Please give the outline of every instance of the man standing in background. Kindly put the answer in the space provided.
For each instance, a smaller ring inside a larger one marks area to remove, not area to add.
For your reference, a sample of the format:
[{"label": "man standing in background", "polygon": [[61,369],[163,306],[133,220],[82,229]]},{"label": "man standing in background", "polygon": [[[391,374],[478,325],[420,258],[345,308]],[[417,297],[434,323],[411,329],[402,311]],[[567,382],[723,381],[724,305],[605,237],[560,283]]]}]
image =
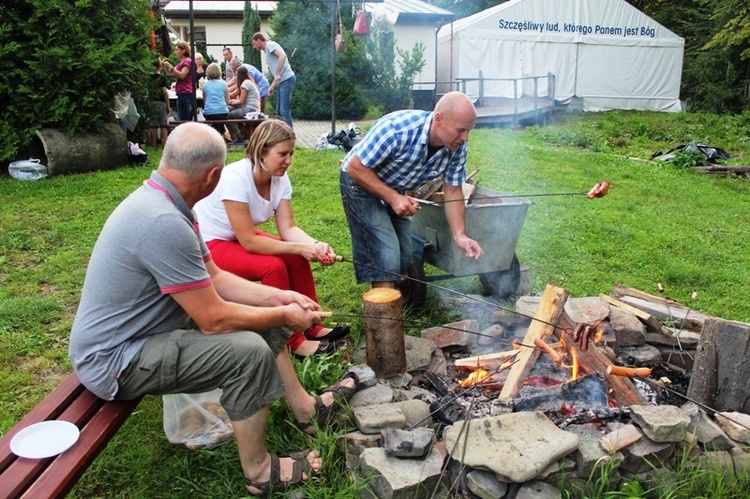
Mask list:
[{"label": "man standing in background", "polygon": [[293,126],[291,111],[292,94],[296,80],[296,76],[292,69],[287,56],[284,50],[278,43],[267,40],[265,36],[261,33],[255,33],[252,38],[253,47],[257,50],[265,53],[265,59],[268,67],[273,76],[273,81],[269,88],[268,95],[271,96],[277,93],[276,114],[291,127]]},{"label": "man standing in background", "polygon": [[230,63],[233,57],[232,50],[228,47],[223,47],[222,54],[225,60],[224,65],[224,78],[227,83],[234,78],[234,73],[231,67]]}]

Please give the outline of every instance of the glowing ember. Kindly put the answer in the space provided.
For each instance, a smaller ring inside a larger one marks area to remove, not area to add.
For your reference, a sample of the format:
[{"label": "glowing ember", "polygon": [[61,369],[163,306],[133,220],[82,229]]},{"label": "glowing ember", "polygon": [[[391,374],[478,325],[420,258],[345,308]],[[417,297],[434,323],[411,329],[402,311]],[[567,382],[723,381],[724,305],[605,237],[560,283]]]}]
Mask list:
[{"label": "glowing ember", "polygon": [[459,385],[463,388],[469,387],[485,381],[489,377],[490,373],[487,371],[482,369],[478,369],[470,374],[467,378],[459,382]]},{"label": "glowing ember", "polygon": [[515,350],[519,350],[520,348],[520,346],[517,340],[514,339],[512,343],[513,349]]}]

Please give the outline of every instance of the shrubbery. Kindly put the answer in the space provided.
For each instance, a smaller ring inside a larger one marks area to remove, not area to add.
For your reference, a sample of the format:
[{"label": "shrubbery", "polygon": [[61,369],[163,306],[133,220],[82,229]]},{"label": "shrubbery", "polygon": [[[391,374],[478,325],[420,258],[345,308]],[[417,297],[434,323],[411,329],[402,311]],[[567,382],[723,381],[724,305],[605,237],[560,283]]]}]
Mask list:
[{"label": "shrubbery", "polygon": [[0,84],[5,94],[0,112],[0,161],[14,160],[21,154],[35,132],[42,127],[54,127],[69,133],[95,130],[109,118],[114,93],[127,89],[142,89],[152,67],[149,49],[149,0],[82,0],[75,2],[64,0],[8,0],[0,8],[0,58],[3,62],[3,69],[0,73]]}]

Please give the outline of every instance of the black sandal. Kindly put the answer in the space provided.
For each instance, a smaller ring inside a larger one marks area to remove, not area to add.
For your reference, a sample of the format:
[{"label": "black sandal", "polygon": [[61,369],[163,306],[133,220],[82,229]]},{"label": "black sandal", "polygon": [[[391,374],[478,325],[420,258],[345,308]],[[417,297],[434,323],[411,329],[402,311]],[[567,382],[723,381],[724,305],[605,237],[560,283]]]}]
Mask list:
[{"label": "black sandal", "polygon": [[[322,354],[331,353],[337,349],[338,347],[335,342],[326,340],[321,340],[315,352],[310,355]],[[302,355],[291,352],[298,360],[303,361],[308,355]]]},{"label": "black sandal", "polygon": [[333,342],[339,341],[349,335],[350,331],[350,325],[337,325],[329,332],[326,335],[313,337],[307,339],[316,340],[325,340]]}]

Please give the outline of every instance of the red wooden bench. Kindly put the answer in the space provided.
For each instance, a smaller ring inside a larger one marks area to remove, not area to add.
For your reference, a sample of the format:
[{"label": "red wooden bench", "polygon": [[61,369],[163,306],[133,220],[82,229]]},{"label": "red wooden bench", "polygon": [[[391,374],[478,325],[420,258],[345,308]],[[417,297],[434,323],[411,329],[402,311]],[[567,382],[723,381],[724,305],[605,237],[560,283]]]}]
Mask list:
[{"label": "red wooden bench", "polygon": [[[58,385],[54,391],[42,401],[0,440],[0,498],[16,498],[23,497],[37,499],[41,498],[64,497],[72,488],[137,406],[141,400],[106,402],[87,390],[73,373]],[[80,437],[74,445],[57,456],[41,459],[30,459],[18,457],[10,451],[10,442],[14,435],[29,425],[46,420],[62,420],[74,423],[80,429]]]}]

